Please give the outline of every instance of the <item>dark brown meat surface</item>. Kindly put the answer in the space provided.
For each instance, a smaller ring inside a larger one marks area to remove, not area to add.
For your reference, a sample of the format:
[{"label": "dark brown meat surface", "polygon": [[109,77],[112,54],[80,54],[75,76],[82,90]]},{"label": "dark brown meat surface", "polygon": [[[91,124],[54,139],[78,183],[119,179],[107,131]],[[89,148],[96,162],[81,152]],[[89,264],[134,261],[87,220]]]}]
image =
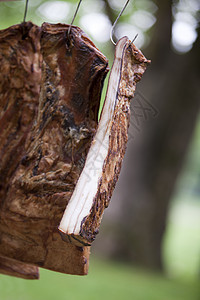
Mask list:
[{"label": "dark brown meat surface", "polygon": [[65,208],[71,196],[77,181],[83,168],[87,153],[96,130],[101,91],[104,79],[108,70],[108,63],[106,59],[79,27],[72,26],[68,36],[68,25],[57,24],[53,25],[45,23],[40,27],[28,22],[0,31],[0,255],[26,263],[65,273],[78,274],[86,274],[88,269],[89,247],[78,247],[63,241],[58,231],[58,226]]}]

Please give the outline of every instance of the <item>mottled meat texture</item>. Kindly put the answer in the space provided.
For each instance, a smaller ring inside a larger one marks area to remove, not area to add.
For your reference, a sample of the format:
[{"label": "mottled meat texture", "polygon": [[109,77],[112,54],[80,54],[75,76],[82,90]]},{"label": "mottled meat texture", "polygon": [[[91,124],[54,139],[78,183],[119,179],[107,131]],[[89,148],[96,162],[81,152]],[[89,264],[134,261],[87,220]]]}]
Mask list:
[{"label": "mottled meat texture", "polygon": [[40,27],[28,22],[20,25],[16,25],[4,30],[0,31],[0,175],[0,255],[26,263],[65,273],[76,274],[86,274],[88,270],[89,247],[78,247],[63,240],[58,230],[58,226],[63,214],[64,210],[68,203],[84,166],[87,154],[97,127],[98,113],[101,91],[104,79],[108,71],[108,61],[79,27],[72,26],[68,35],[69,25],[56,24],[52,25],[45,23]]}]

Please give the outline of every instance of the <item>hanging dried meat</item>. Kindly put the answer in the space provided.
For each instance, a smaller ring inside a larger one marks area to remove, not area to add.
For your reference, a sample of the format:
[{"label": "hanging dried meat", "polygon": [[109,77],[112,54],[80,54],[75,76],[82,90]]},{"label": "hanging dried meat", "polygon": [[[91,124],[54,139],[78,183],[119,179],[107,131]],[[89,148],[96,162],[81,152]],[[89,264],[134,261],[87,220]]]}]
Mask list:
[{"label": "hanging dried meat", "polygon": [[[89,248],[98,231],[103,212],[108,205],[119,174],[128,138],[127,134],[130,110],[130,101],[134,95],[136,84],[141,78],[149,62],[137,48],[125,37],[118,42],[113,65],[110,76],[106,99],[99,123],[98,122],[98,112],[103,81],[108,71],[108,62],[104,56],[78,27],[72,26],[68,35],[69,25],[43,23],[42,28],[28,22],[23,24],[13,26],[0,32],[0,140],[0,255],[24,264],[29,264],[61,272],[73,274],[86,274],[88,270]],[[37,273],[35,268],[28,273]]]},{"label": "hanging dried meat", "polygon": [[108,62],[104,56],[78,27],[72,26],[68,36],[68,25],[52,25],[44,23],[41,28],[29,22],[24,24],[13,26],[0,32],[0,140],[0,239],[0,254],[24,262],[66,273],[83,274],[87,273],[88,265],[89,249],[85,247],[80,248],[63,241],[57,229],[65,208],[69,201],[85,163],[86,156],[97,127],[98,113],[101,90],[105,76],[108,71]]}]

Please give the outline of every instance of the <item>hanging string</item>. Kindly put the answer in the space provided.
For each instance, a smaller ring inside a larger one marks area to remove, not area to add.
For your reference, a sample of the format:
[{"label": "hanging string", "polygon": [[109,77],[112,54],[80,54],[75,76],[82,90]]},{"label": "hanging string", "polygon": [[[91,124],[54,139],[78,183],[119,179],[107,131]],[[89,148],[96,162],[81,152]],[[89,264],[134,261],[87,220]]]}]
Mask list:
[{"label": "hanging string", "polygon": [[78,12],[80,5],[82,1],[83,0],[79,0],[79,2],[76,9],[75,13],[72,20],[68,30],[68,36],[69,36],[71,28],[74,22],[76,16]]},{"label": "hanging string", "polygon": [[28,4],[29,0],[26,0],[25,8],[23,22],[27,21],[26,20],[27,12],[28,8]]}]

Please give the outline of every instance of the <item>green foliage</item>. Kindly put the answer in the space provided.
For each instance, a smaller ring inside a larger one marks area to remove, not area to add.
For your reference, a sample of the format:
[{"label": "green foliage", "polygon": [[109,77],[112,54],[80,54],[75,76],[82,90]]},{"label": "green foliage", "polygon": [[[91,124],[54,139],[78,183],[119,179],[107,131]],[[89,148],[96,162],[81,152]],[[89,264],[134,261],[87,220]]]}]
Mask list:
[{"label": "green foliage", "polygon": [[163,247],[163,251],[165,264],[166,269],[169,275],[184,279],[199,278],[200,256],[199,257],[200,250],[200,203],[198,197],[193,196],[188,197],[188,193],[184,195],[177,193],[173,202],[172,203],[168,220],[168,224]]},{"label": "green foliage", "polygon": [[[9,2],[0,2],[0,29],[2,29],[6,28],[15,24],[21,23],[23,19],[25,6],[25,1],[13,1]],[[51,0],[50,1],[44,0],[29,0],[27,17],[26,19],[27,21],[31,21],[36,24],[40,26],[43,22],[47,22],[50,20],[45,19],[45,17],[40,14],[38,10],[38,9],[43,3],[48,2],[54,2]],[[74,12],[75,12],[75,8],[77,4],[77,0],[68,0],[62,2],[66,2],[71,3],[74,5],[74,10],[72,9],[70,16],[70,18],[71,18]],[[71,20],[66,17],[66,23],[69,23]]]}]

